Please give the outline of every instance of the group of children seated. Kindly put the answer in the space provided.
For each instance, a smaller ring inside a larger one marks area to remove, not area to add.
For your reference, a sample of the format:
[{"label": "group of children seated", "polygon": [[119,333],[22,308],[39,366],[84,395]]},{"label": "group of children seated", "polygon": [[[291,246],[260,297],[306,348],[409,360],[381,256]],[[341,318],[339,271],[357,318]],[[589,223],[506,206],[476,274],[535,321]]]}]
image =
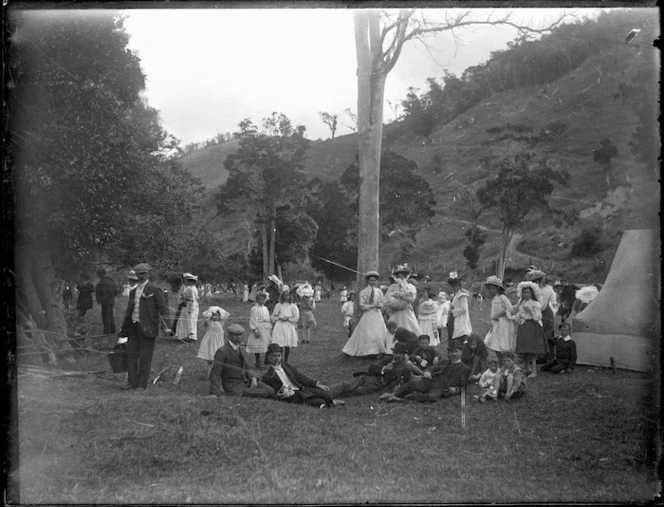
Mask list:
[{"label": "group of children seated", "polygon": [[[519,398],[525,394],[527,388],[526,375],[520,365],[518,356],[513,352],[504,352],[493,355],[487,355],[486,361],[481,361],[482,365],[478,370],[477,359],[480,355],[471,353],[476,350],[479,337],[474,334],[469,336],[463,344],[462,360],[469,368],[468,380],[470,385],[477,383],[478,393],[472,397],[483,404],[488,400],[496,401],[500,398],[507,400]],[[571,329],[569,323],[564,322],[559,327],[560,334],[555,339],[554,353],[551,359],[540,367],[541,371],[553,373],[572,373],[576,363],[576,344],[570,335]],[[441,352],[435,347],[430,345],[430,336],[421,334],[418,338],[418,345],[409,356],[410,362],[423,372],[428,370],[443,360]]]}]

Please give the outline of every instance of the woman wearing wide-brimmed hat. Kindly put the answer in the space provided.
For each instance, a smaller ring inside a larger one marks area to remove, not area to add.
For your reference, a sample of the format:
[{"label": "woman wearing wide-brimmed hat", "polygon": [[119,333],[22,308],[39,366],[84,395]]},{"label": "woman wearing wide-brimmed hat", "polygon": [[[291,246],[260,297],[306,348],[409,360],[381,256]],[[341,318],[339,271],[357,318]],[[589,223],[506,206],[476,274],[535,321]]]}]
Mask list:
[{"label": "woman wearing wide-brimmed hat", "polygon": [[394,283],[390,285],[385,295],[389,314],[389,320],[396,322],[398,327],[404,328],[414,333],[418,336],[422,334],[412,306],[416,299],[417,295],[417,288],[407,281],[413,271],[405,264],[395,266],[392,272]]},{"label": "woman wearing wide-brimmed hat", "polygon": [[523,281],[518,284],[517,289],[520,300],[510,313],[517,315],[519,321],[516,338],[516,353],[523,354],[525,370],[530,372],[529,377],[537,377],[536,364],[537,355],[548,353],[548,344],[544,335],[542,323],[541,296],[539,285],[530,281]]},{"label": "woman wearing wide-brimmed hat", "polygon": [[385,303],[385,298],[381,290],[376,286],[380,276],[377,271],[369,271],[363,275],[368,285],[359,293],[358,303],[362,312],[360,320],[342,350],[346,355],[358,357],[383,354],[387,352],[385,340],[387,329],[380,309]]},{"label": "woman wearing wide-brimmed hat", "polygon": [[491,311],[490,316],[492,328],[487,332],[484,342],[487,347],[495,352],[500,364],[502,364],[502,353],[510,351],[514,352],[516,345],[516,330],[515,323],[511,316],[513,311],[513,306],[505,294],[505,290],[502,279],[494,275],[487,278],[484,284],[486,290],[491,298]]},{"label": "woman wearing wide-brimmed hat", "polygon": [[197,340],[197,331],[199,308],[199,298],[198,291],[196,284],[198,277],[190,273],[185,273],[183,277],[185,285],[184,291],[182,295],[184,302],[176,327],[176,336],[180,341],[191,342]]}]

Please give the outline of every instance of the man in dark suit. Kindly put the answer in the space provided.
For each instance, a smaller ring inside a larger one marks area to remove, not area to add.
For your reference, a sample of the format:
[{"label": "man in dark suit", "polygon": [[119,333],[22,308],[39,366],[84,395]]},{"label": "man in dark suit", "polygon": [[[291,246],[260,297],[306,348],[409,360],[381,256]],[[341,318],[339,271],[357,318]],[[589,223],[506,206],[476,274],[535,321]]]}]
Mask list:
[{"label": "man in dark suit", "polygon": [[243,353],[240,347],[245,331],[243,327],[237,324],[232,324],[227,328],[228,341],[216,351],[211,372],[209,376],[210,384],[210,396],[220,397],[224,395],[235,396],[260,397],[274,397],[275,389],[258,380],[257,376],[251,371],[247,370]]},{"label": "man in dark suit", "polygon": [[[402,343],[406,345],[408,355],[411,355],[419,345],[418,340],[418,335],[413,332],[401,327],[399,327],[395,321],[388,321],[386,326],[389,333],[392,337],[393,341],[391,345],[392,349],[396,343]],[[390,348],[390,344],[388,344],[388,349]],[[389,349],[387,353],[391,353]]]},{"label": "man in dark suit", "polygon": [[116,285],[112,278],[106,275],[105,269],[100,269],[96,271],[100,279],[95,288],[96,301],[101,307],[103,330],[104,334],[116,333],[116,327],[114,317],[114,309],[115,299],[117,295],[117,290]]},{"label": "man in dark suit", "polygon": [[288,363],[282,363],[282,356],[283,350],[277,343],[271,343],[266,353],[266,363],[271,365],[261,380],[274,389],[278,400],[292,403],[305,404],[322,408],[335,406],[335,402],[330,394],[327,386],[299,372]]},{"label": "man in dark suit", "polygon": [[437,401],[442,398],[461,393],[461,388],[467,384],[470,371],[470,368],[461,361],[462,347],[452,340],[448,348],[449,360],[438,362],[430,371],[425,371],[421,377],[414,377],[396,390],[393,396],[387,397],[388,402],[401,402],[405,396],[411,394],[412,398],[418,401]]},{"label": "man in dark suit", "polygon": [[119,336],[128,338],[127,349],[128,384],[123,389],[147,388],[155,342],[161,325],[168,335],[172,334],[165,321],[169,319],[169,309],[166,303],[161,289],[149,281],[148,276],[152,268],[147,263],[140,263],[133,268],[139,283],[130,293],[127,308]]}]

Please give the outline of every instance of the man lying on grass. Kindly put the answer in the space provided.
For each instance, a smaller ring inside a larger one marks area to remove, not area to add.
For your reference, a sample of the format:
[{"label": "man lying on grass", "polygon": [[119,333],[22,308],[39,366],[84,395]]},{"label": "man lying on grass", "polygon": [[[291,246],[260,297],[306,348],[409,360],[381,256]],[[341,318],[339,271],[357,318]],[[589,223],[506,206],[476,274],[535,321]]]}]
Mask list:
[{"label": "man lying on grass", "polygon": [[306,376],[298,371],[288,363],[282,363],[282,356],[283,350],[279,344],[273,343],[268,346],[266,354],[266,363],[270,366],[261,381],[272,388],[276,394],[277,400],[293,403],[304,404],[321,408],[330,408],[337,404],[343,404],[343,402],[334,400],[329,392],[329,388],[317,381]]},{"label": "man lying on grass", "polygon": [[344,396],[373,394],[385,390],[391,395],[391,390],[401,382],[406,382],[416,375],[422,375],[422,371],[409,360],[407,355],[408,349],[406,344],[398,342],[394,347],[393,355],[385,357],[369,366],[368,372],[355,373],[353,379],[334,385],[330,387],[330,394],[335,398]]},{"label": "man lying on grass", "polygon": [[448,348],[449,360],[438,362],[430,371],[425,371],[421,377],[414,377],[396,390],[392,396],[387,397],[387,402],[404,402],[404,397],[410,395],[410,398],[420,401],[437,401],[442,398],[461,393],[461,389],[468,381],[470,370],[461,360],[462,348],[458,343],[451,342]]}]

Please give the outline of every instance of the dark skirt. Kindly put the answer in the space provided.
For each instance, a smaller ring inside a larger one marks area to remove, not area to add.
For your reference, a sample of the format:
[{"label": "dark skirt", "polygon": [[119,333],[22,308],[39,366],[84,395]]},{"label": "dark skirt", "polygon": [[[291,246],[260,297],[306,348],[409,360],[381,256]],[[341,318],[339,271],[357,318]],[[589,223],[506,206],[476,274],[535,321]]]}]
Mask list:
[{"label": "dark skirt", "polygon": [[520,324],[517,331],[516,348],[516,353],[525,354],[546,354],[549,348],[542,327],[536,321],[528,320],[521,324]]}]

